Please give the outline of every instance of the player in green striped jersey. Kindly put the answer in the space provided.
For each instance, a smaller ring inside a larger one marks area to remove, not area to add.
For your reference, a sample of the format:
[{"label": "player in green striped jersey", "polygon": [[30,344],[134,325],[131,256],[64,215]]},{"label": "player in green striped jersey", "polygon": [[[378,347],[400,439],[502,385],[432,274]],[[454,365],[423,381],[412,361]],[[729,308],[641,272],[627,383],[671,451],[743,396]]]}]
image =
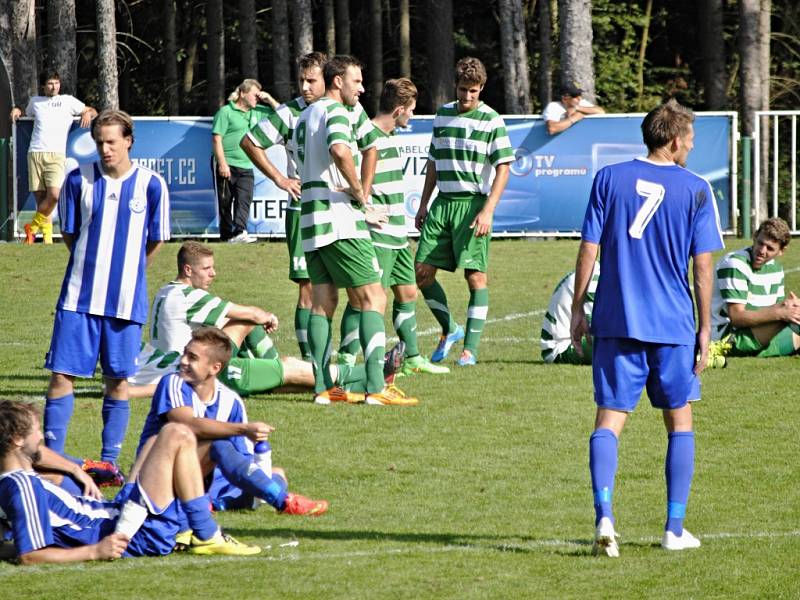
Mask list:
[{"label": "player in green striped jersey", "polygon": [[712,340],[719,340],[712,343],[710,350],[724,355],[769,357],[790,355],[797,352],[800,347],[800,301],[794,293],[785,294],[783,269],[776,259],[782,255],[791,238],[788,226],[781,218],[773,218],[763,222],[756,232],[753,245],[727,254],[716,264],[716,278],[712,303]]},{"label": "player in green striped jersey", "polygon": [[[283,189],[289,191],[289,200],[285,217],[285,231],[289,254],[289,278],[298,285],[298,298],[294,316],[295,332],[303,359],[310,360],[307,338],[308,323],[312,307],[311,286],[300,234],[300,183],[297,175],[296,158],[296,146],[293,140],[293,133],[301,113],[306,107],[315,102],[326,92],[322,71],[328,56],[321,52],[311,52],[298,60],[298,83],[301,95],[271,111],[242,140],[240,145],[256,167]],[[286,178],[267,157],[265,150],[275,145],[285,146],[287,158]]]},{"label": "player in green striped jersey", "polygon": [[[415,224],[421,233],[415,261],[417,283],[442,330],[439,345],[430,358],[434,363],[444,360],[455,342],[464,339],[464,349],[457,363],[461,366],[473,365],[477,362],[478,346],[488,311],[488,249],[494,211],[508,180],[510,163],[514,160],[513,153],[503,120],[496,112],[481,101],[480,96],[487,78],[484,65],[476,58],[467,57],[460,60],[456,67],[456,100],[439,108],[435,118],[425,181]],[[450,314],[445,293],[435,277],[439,268],[452,271],[463,267],[470,294],[465,333]],[[428,207],[434,188],[438,188],[438,195]]]},{"label": "player in green striped jersey", "polygon": [[[572,343],[570,330],[572,305],[574,293],[575,274],[573,270],[565,276],[556,287],[550,301],[542,323],[540,340],[541,354],[542,358],[545,363],[591,364],[591,348],[590,344],[585,336],[581,338],[582,355],[578,355]],[[595,294],[600,273],[599,262],[595,263],[587,291],[584,306],[584,313],[590,322]]]}]

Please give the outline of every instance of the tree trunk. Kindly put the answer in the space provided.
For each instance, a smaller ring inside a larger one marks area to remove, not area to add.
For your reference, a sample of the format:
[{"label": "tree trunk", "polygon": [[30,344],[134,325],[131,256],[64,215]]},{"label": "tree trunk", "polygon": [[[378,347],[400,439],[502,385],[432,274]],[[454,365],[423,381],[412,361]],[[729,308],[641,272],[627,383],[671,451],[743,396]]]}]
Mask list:
[{"label": "tree trunk", "polygon": [[298,57],[303,56],[313,51],[313,30],[312,9],[311,0],[294,0],[291,4],[292,9],[291,11],[294,41],[294,55]]},{"label": "tree trunk", "polygon": [[116,45],[115,0],[97,0],[97,53],[99,108],[104,109],[119,109],[118,70],[117,64]]},{"label": "tree trunk", "polygon": [[591,15],[591,0],[559,0],[560,46],[561,73],[560,80],[561,85],[574,85],[583,89],[583,96],[591,102],[595,102],[595,83],[593,63]]},{"label": "tree trunk", "polygon": [[258,44],[256,26],[256,15],[255,0],[239,0],[240,36],[241,62],[241,70],[242,78],[249,78],[258,79]]},{"label": "tree trunk", "polygon": [[48,64],[60,73],[63,93],[77,94],[77,65],[75,0],[48,0],[47,6],[48,46]]},{"label": "tree trunk", "polygon": [[370,0],[370,48],[368,66],[368,73],[365,74],[365,80],[369,81],[367,88],[370,92],[367,97],[369,110],[372,114],[376,114],[378,110],[379,101],[383,85],[383,65],[382,4],[381,0]]},{"label": "tree trunk", "polygon": [[176,33],[176,7],[175,0],[164,0],[163,5],[164,33],[164,53],[163,58],[164,64],[166,107],[168,115],[176,115],[180,113],[180,106],[178,90],[177,38]]},{"label": "tree trunk", "polygon": [[[0,0],[0,58],[3,62],[8,75],[10,84],[12,87],[15,80],[13,66],[13,47],[14,33],[12,27],[12,14],[11,3],[17,0]],[[0,123],[0,129],[5,129],[5,126]],[[16,98],[12,98],[12,101],[16,102]],[[14,91],[13,88],[11,91],[13,96]]]},{"label": "tree trunk", "polygon": [[336,0],[336,43],[337,53],[342,54],[350,54],[351,50],[350,14],[349,0]]},{"label": "tree trunk", "polygon": [[325,50],[329,57],[336,54],[336,24],[334,0],[323,0],[323,24],[325,44]]},{"label": "tree trunk", "polygon": [[553,87],[552,65],[553,61],[553,11],[557,12],[557,5],[556,0],[538,0],[537,10],[538,14],[538,34],[537,45],[539,53],[539,63],[537,83],[537,93],[538,99],[543,109],[552,99]]},{"label": "tree trunk", "polygon": [[399,43],[400,65],[400,76],[410,78],[411,74],[411,56],[410,33],[410,19],[409,0],[400,0],[399,13]]},{"label": "tree trunk", "polygon": [[34,0],[11,0],[11,27],[13,32],[12,51],[13,75],[12,83],[15,102],[24,108],[31,96],[36,95],[38,87],[36,38],[35,7]]},{"label": "tree trunk", "polygon": [[725,48],[723,34],[723,15],[722,0],[703,0],[701,8],[701,32],[700,39],[702,55],[702,75],[705,92],[705,105],[707,110],[723,110],[727,105],[726,88],[727,90],[725,56]]},{"label": "tree trunk", "polygon": [[452,0],[429,0],[426,30],[427,36],[427,50],[429,66],[429,88],[433,111],[449,100],[453,99],[454,87],[454,53]]},{"label": "tree trunk", "polygon": [[528,54],[526,44],[522,0],[499,0],[501,54],[504,74],[505,112],[515,114],[526,114],[530,112],[530,88]]},{"label": "tree trunk", "polygon": [[[770,110],[770,50],[771,28],[771,0],[761,0],[759,13],[758,32],[759,75],[761,82],[758,98],[758,110]],[[769,213],[772,203],[772,196],[770,192],[778,183],[772,176],[772,167],[769,163],[772,131],[770,127],[770,117],[762,117],[761,128],[761,164],[762,172],[761,177],[760,214],[763,220],[770,216],[787,216]],[[772,156],[772,161],[778,161],[778,156]]]},{"label": "tree trunk", "polygon": [[[740,126],[743,136],[752,136],[754,131],[755,112],[760,108],[761,94],[762,87],[760,61],[760,51],[758,39],[760,0],[739,0],[739,36],[738,43],[740,58]],[[762,207],[765,200],[762,187]],[[751,215],[741,215],[745,219],[750,219]],[[761,216],[765,219],[765,213],[761,209]]]},{"label": "tree trunk", "polygon": [[222,0],[207,0],[206,7],[207,41],[207,68],[208,74],[207,97],[207,113],[213,115],[224,102],[225,98],[224,27],[223,4]]},{"label": "tree trunk", "polygon": [[289,20],[286,0],[273,0],[272,21],[272,44],[273,66],[273,75],[276,99],[280,102],[285,102],[291,99],[292,87],[290,64],[289,33]]},{"label": "tree trunk", "polygon": [[198,60],[198,40],[202,38],[203,18],[200,12],[195,9],[190,2],[185,2],[183,6],[187,13],[191,14],[189,21],[189,26],[185,36],[187,48],[186,53],[186,57],[183,68],[182,91],[184,97],[190,94],[193,88],[194,82],[195,70]]}]

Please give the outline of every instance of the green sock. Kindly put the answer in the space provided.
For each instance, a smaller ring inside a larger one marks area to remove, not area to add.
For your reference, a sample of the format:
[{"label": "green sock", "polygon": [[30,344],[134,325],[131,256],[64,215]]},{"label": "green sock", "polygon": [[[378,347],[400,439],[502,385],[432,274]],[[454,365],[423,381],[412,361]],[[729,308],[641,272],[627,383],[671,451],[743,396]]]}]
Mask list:
[{"label": "green sock", "polygon": [[385,331],[383,315],[376,311],[362,311],[359,330],[361,346],[363,352],[367,378],[367,392],[372,393],[378,393],[384,390],[385,385],[383,373],[383,365],[385,349]]},{"label": "green sock", "polygon": [[793,332],[791,326],[787,326],[782,329],[772,338],[767,346],[755,356],[763,358],[792,355],[795,351]]},{"label": "green sock", "polygon": [[278,353],[272,340],[261,325],[256,325],[246,337],[243,344],[252,354],[254,358],[274,359],[278,358]]},{"label": "green sock", "polygon": [[416,302],[407,302],[401,303],[394,299],[392,310],[392,315],[394,327],[401,341],[406,343],[405,356],[410,357],[419,355],[417,340]]},{"label": "green sock", "polygon": [[478,353],[477,351],[488,311],[489,295],[488,288],[482,288],[480,289],[470,290],[470,298],[468,306],[468,316],[466,326],[466,334],[464,344],[464,349],[469,351],[477,358]]},{"label": "green sock", "polygon": [[348,303],[345,308],[340,327],[340,340],[339,353],[344,353],[357,356],[360,348],[359,339],[359,326],[361,318],[361,311],[354,308]]},{"label": "green sock", "polygon": [[452,318],[447,303],[447,298],[445,292],[438,281],[434,280],[432,284],[425,288],[420,288],[426,303],[428,305],[437,321],[442,328],[443,335],[447,335],[454,332],[456,328],[456,324]]},{"label": "green sock", "polygon": [[333,382],[328,369],[330,354],[331,330],[331,320],[322,315],[312,313],[309,319],[308,334],[308,339],[309,347],[312,359],[312,365],[315,381],[315,392],[319,393],[333,387]]},{"label": "green sock", "polygon": [[336,366],[338,370],[338,374],[336,378],[336,384],[347,391],[358,392],[362,393],[366,391],[366,369],[364,364],[360,364],[353,366],[338,364]]},{"label": "green sock", "polygon": [[297,306],[295,312],[294,319],[295,331],[301,355],[305,359],[311,356],[308,343],[308,330],[309,320],[311,313],[310,309]]}]

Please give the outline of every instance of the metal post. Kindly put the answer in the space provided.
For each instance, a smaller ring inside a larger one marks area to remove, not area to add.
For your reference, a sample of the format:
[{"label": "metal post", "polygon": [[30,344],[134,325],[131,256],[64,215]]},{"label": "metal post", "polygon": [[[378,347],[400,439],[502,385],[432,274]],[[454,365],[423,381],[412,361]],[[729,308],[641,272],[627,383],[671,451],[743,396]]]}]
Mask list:
[{"label": "metal post", "polygon": [[751,161],[752,155],[751,146],[752,138],[743,135],[742,140],[742,186],[743,190],[742,199],[742,237],[748,240],[751,238],[751,192],[752,188],[751,177]]},{"label": "metal post", "polygon": [[9,172],[8,168],[9,148],[9,140],[6,138],[0,138],[0,233],[0,239],[10,240],[11,231],[8,224],[9,208],[8,180]]}]

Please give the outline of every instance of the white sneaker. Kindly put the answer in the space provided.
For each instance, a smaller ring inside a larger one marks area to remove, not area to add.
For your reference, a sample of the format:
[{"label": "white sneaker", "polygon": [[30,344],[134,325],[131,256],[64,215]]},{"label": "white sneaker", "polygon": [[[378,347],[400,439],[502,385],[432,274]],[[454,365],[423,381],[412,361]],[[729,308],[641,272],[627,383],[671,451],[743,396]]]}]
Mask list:
[{"label": "white sneaker", "polygon": [[236,244],[247,244],[257,242],[257,237],[249,235],[247,231],[244,231],[239,234],[229,239],[227,243]]},{"label": "white sneaker", "polygon": [[682,550],[686,549],[697,548],[701,546],[700,540],[694,536],[688,531],[688,530],[683,529],[682,535],[678,536],[669,530],[665,531],[661,544],[662,548],[669,550]]},{"label": "white sneaker", "polygon": [[595,533],[595,537],[592,549],[592,555],[603,555],[615,558],[619,557],[619,548],[617,540],[618,534],[615,532],[613,522],[607,517],[603,517],[598,524]]}]

